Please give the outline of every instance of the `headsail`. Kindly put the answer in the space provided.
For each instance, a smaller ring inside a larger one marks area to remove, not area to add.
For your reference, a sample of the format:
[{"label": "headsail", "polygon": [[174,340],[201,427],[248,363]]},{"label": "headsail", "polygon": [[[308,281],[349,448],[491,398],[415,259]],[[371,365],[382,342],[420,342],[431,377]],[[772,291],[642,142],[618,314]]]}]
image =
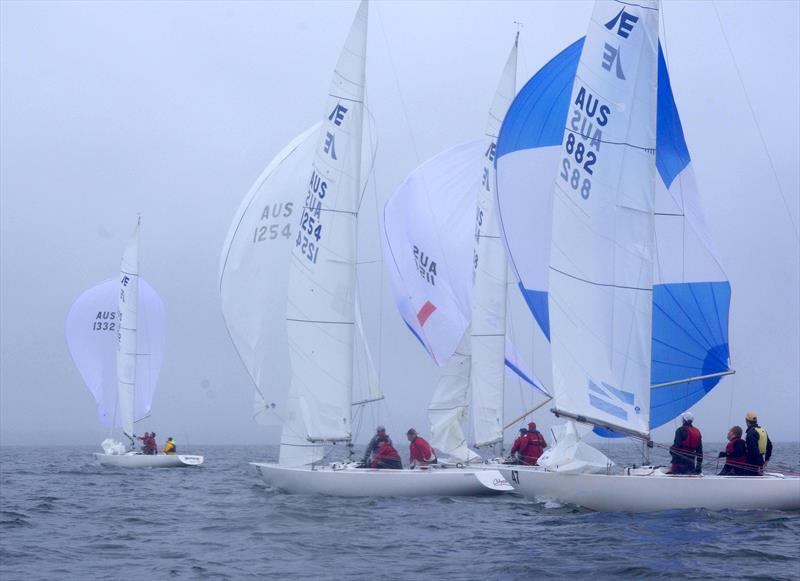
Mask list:
[{"label": "headsail", "polygon": [[311,169],[308,173],[306,193],[290,263],[288,300],[286,314],[290,358],[292,374],[290,396],[296,399],[306,439],[313,442],[349,440],[351,436],[351,391],[353,380],[353,354],[354,350],[357,217],[359,198],[367,23],[367,3],[362,1],[336,67]]},{"label": "headsail", "polygon": [[[656,140],[655,265],[653,292],[651,384],[656,384],[727,371],[729,367],[728,334],[728,314],[730,287],[716,257],[704,222],[689,155],[671,89],[663,55],[659,49],[658,62],[657,132]],[[498,199],[502,231],[521,290],[542,331],[549,337],[547,266],[532,248],[550,248],[552,189],[552,168],[560,162],[565,127],[583,133],[590,125],[583,118],[571,119],[571,90],[584,42],[581,38],[551,60],[527,83],[513,103],[504,122],[498,144]],[[719,377],[652,390],[650,428],[655,428],[667,422],[695,403],[719,382]]]}]

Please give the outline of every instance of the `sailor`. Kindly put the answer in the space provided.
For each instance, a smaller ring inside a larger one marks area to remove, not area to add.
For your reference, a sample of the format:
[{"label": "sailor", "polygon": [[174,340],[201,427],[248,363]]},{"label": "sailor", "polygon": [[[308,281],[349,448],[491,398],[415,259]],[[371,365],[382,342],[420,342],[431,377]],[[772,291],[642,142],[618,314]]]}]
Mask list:
[{"label": "sailor", "polygon": [[693,426],[693,413],[686,411],[681,416],[683,425],[676,430],[674,442],[670,450],[672,458],[671,474],[699,474],[702,470],[702,438],[700,430]]},{"label": "sailor", "polygon": [[142,441],[142,447],[141,451],[145,454],[150,454],[149,450],[150,432],[145,432],[143,436],[133,436],[135,438]]},{"label": "sailor", "polygon": [[523,459],[523,463],[530,465],[536,465],[540,456],[541,456],[547,446],[547,443],[542,434],[537,429],[535,422],[529,422],[526,436],[528,443]]},{"label": "sailor", "polygon": [[148,437],[144,442],[144,453],[149,455],[153,455],[157,454],[158,449],[156,439],[155,440],[156,434],[155,432],[151,432]]},{"label": "sailor", "polygon": [[378,438],[378,448],[374,456],[371,464],[371,468],[384,469],[402,469],[402,462],[399,454],[392,444],[388,437],[384,435]]},{"label": "sailor", "polygon": [[741,426],[733,426],[727,434],[728,442],[726,446],[726,450],[719,453],[719,458],[726,458],[726,461],[719,475],[722,476],[733,476],[744,475],[747,471],[744,465],[747,463],[746,450],[746,445],[742,437],[743,432]]},{"label": "sailor", "polygon": [[515,463],[523,464],[523,458],[528,445],[528,440],[526,436],[528,430],[524,427],[519,430],[520,436],[515,440],[509,455],[514,459]]},{"label": "sailor", "polygon": [[163,451],[164,454],[173,454],[177,453],[175,441],[173,437],[169,437],[164,446]]},{"label": "sailor", "polygon": [[366,449],[362,462],[363,466],[369,466],[371,458],[377,451],[379,446],[379,440],[382,438],[386,438],[391,445],[391,438],[387,435],[385,427],[379,424],[376,429],[376,433],[370,441]]},{"label": "sailor", "polygon": [[751,411],[746,414],[746,418],[747,429],[745,438],[747,462],[748,466],[746,471],[746,475],[761,475],[767,466],[772,454],[772,443],[768,436],[766,430],[758,425],[758,418],[755,412]]},{"label": "sailor", "polygon": [[407,437],[409,442],[410,462],[410,467],[414,468],[418,466],[425,466],[438,463],[438,461],[434,451],[428,442],[418,435],[414,428],[410,428],[407,433]]}]

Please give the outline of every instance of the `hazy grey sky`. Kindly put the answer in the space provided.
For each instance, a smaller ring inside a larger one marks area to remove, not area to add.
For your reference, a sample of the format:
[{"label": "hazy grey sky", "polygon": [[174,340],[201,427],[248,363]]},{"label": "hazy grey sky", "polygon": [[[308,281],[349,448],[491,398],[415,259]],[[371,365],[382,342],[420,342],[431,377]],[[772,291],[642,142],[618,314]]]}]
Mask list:
[{"label": "hazy grey sky", "polygon": [[[96,443],[106,434],[96,421],[94,403],[69,357],[62,332],[68,307],[84,289],[117,274],[123,249],[139,212],[142,216],[142,274],[164,298],[167,315],[167,349],[152,416],[144,427],[191,442],[273,442],[278,432],[251,423],[252,387],[223,326],[217,291],[218,260],[224,238],[242,197],[270,159],[292,138],[321,118],[330,77],[356,8],[357,2],[14,2],[0,1],[0,348],[0,441]],[[734,377],[725,379],[694,411],[707,439],[722,440],[727,427],[755,408],[775,440],[800,440],[800,250],[796,229],[800,221],[799,2],[664,2],[662,25],[672,83],[711,230],[733,289],[731,340]],[[486,113],[519,20],[524,24],[520,37],[519,86],[555,54],[587,31],[591,2],[374,2],[370,6],[367,82],[368,104],[375,118],[378,147],[374,185],[379,207],[413,167],[450,145],[482,137]],[[379,418],[396,434],[413,425],[428,432],[424,411],[439,372],[401,322],[377,265],[360,270],[368,333],[379,361],[386,400],[368,419]],[[546,344],[518,304],[514,328],[522,351],[533,355],[537,374],[547,381]],[[362,214],[361,259],[380,258],[373,199]],[[670,440],[671,425],[656,431],[656,440]],[[757,127],[763,136],[777,174],[777,184]],[[535,418],[547,427],[551,415],[543,410]],[[508,415],[522,404],[511,396]]]}]

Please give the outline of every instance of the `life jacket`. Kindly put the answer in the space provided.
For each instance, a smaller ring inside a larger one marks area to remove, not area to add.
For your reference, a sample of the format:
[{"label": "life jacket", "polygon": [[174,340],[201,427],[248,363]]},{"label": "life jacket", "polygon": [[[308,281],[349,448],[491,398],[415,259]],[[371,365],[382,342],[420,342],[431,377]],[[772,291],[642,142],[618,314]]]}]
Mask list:
[{"label": "life jacket", "polygon": [[685,438],[681,444],[680,449],[690,452],[697,452],[701,445],[701,432],[696,427],[689,425],[683,427],[686,430],[687,434]]},{"label": "life jacket", "polygon": [[376,468],[379,460],[393,460],[400,461],[401,459],[399,454],[393,446],[389,442],[384,442],[379,448],[375,455],[371,464],[371,467]]},{"label": "life jacket", "polygon": [[[744,440],[740,438],[736,438],[733,440],[729,441],[726,447],[726,465],[743,465],[747,463],[746,453]],[[740,451],[739,455],[734,455],[736,443],[741,442]]]},{"label": "life jacket", "polygon": [[521,435],[515,440],[512,448],[510,453],[513,457],[513,454],[518,452],[521,456],[525,456],[529,441],[526,435]]},{"label": "life jacket", "polygon": [[527,440],[527,446],[523,453],[526,459],[530,462],[535,462],[542,454],[547,445],[547,444],[542,434],[538,431],[528,431],[525,437]]},{"label": "life jacket", "polygon": [[754,429],[758,433],[759,437],[758,445],[759,453],[763,455],[767,453],[768,435],[764,428],[759,426],[755,426]]},{"label": "life jacket", "polygon": [[176,452],[176,446],[174,440],[170,441],[168,440],[165,444],[163,451],[166,454],[172,454]]},{"label": "life jacket", "polygon": [[428,442],[418,436],[409,444],[411,462],[415,461],[426,463],[431,463],[435,462],[436,458],[435,452]]}]

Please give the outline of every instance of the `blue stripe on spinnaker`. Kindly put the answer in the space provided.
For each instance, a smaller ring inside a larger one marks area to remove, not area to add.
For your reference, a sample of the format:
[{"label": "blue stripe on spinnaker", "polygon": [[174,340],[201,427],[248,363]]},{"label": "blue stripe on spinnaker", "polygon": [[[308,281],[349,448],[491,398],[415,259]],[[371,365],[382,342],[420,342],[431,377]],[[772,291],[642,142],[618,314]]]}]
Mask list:
[{"label": "blue stripe on spinnaker", "polygon": [[497,148],[497,158],[512,152],[527,149],[557,145],[562,143],[573,83],[585,38],[580,38],[551,60],[534,75],[518,93],[504,119],[498,139]]},{"label": "blue stripe on spinnaker", "polygon": [[[655,285],[653,289],[653,326],[651,384],[659,384],[694,376],[708,375],[729,370],[729,356],[728,321],[731,290],[728,281],[713,282],[679,283]],[[651,429],[667,423],[692,406],[716,386],[721,377],[708,379],[651,390]]]},{"label": "blue stripe on spinnaker", "polygon": [[544,291],[528,290],[520,282],[518,285],[527,304],[539,326],[548,340],[550,340],[549,315],[548,293]]},{"label": "blue stripe on spinnaker", "polygon": [[550,394],[541,386],[510,361],[506,358],[504,361],[506,366],[523,380],[542,393],[550,398]]},{"label": "blue stripe on spinnaker", "polygon": [[423,339],[420,336],[410,324],[404,319],[404,322],[408,328],[412,333],[416,339],[420,342],[427,353],[432,356],[432,355]]},{"label": "blue stripe on spinnaker", "polygon": [[685,168],[690,163],[690,158],[677,108],[674,100],[667,68],[663,53],[659,43],[658,66],[657,123],[656,166],[663,181],[668,190],[674,180]]}]

